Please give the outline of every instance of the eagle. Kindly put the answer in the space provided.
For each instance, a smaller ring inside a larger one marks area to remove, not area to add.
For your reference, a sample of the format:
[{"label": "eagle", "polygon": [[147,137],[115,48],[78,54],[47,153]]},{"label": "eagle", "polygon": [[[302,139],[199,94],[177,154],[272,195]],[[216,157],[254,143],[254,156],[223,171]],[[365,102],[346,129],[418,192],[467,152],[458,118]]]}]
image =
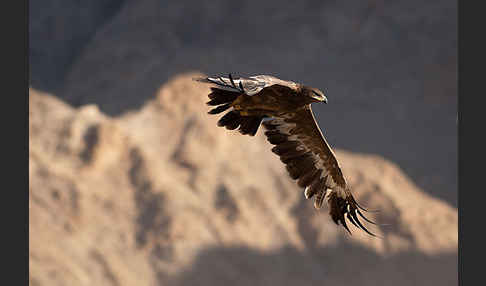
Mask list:
[{"label": "eagle", "polygon": [[243,135],[255,136],[261,124],[266,129],[264,133],[268,140],[274,147],[270,150],[279,156],[281,162],[285,164],[287,172],[292,179],[297,180],[297,185],[304,188],[304,194],[306,199],[314,198],[314,208],[320,209],[325,199],[328,203],[330,216],[336,225],[340,224],[351,234],[346,222],[347,220],[370,235],[375,236],[362,223],[358,218],[359,217],[370,223],[375,224],[363,215],[362,211],[368,211],[357,203],[352,194],[333,151],[323,135],[316,121],[310,104],[323,102],[327,104],[327,98],[321,90],[298,83],[284,80],[268,75],[258,75],[245,78],[233,78],[230,73],[227,77],[200,77],[193,80],[212,84],[207,105],[214,107],[207,113],[214,114],[226,113],[217,121],[218,126],[231,130],[237,129]]}]

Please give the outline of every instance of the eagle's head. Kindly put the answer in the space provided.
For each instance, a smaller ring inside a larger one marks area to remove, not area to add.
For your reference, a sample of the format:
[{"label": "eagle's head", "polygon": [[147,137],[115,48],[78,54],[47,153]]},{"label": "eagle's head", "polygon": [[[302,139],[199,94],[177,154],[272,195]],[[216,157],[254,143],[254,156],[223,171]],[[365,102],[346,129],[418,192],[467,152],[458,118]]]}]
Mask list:
[{"label": "eagle's head", "polygon": [[306,87],[304,87],[304,95],[309,98],[310,103],[317,102],[323,102],[327,104],[327,98],[324,94],[323,92],[316,88]]}]

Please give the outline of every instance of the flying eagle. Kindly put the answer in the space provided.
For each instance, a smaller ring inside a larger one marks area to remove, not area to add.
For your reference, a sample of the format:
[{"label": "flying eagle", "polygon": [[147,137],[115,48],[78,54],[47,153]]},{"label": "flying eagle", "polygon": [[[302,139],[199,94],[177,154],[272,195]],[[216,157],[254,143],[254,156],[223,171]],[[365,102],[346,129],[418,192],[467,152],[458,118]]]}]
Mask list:
[{"label": "flying eagle", "polygon": [[218,126],[231,130],[238,128],[240,133],[254,136],[261,123],[264,127],[267,140],[274,145],[272,152],[278,155],[284,164],[291,178],[295,180],[300,187],[305,188],[304,193],[306,199],[315,198],[314,207],[318,210],[322,205],[325,198],[328,202],[331,218],[337,225],[341,224],[347,231],[351,233],[346,223],[345,217],[357,227],[372,235],[358,219],[358,215],[368,222],[375,224],[366,218],[359,209],[366,211],[354,199],[334,153],[324,137],[316,121],[311,108],[311,103],[322,102],[327,103],[327,99],[321,90],[290,81],[285,81],[269,75],[260,75],[235,79],[229,73],[228,77],[208,77],[194,79],[198,81],[213,84],[207,105],[216,106],[207,113],[212,114],[218,114],[228,110],[226,114],[219,119]]}]

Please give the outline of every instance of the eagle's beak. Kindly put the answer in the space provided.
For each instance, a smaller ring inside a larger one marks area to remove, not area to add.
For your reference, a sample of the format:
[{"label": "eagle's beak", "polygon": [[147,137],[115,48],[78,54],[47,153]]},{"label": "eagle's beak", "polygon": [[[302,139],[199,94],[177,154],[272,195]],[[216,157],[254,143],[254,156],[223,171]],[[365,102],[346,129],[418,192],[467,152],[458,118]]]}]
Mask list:
[{"label": "eagle's beak", "polygon": [[310,97],[314,99],[317,102],[323,102],[327,104],[327,98],[324,94],[324,93],[319,90],[315,89],[314,88],[310,94]]},{"label": "eagle's beak", "polygon": [[323,95],[314,96],[313,98],[315,99],[319,102],[325,102],[323,103],[327,104],[327,97],[322,94]]}]

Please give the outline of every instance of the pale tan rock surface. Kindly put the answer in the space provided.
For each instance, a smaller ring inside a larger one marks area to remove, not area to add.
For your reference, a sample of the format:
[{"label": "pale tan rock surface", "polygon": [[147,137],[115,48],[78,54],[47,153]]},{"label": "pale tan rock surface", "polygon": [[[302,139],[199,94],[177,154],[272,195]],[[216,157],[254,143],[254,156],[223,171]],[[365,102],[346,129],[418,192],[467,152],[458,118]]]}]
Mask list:
[{"label": "pale tan rock surface", "polygon": [[337,150],[337,155],[359,202],[372,209],[379,209],[380,213],[370,213],[370,217],[389,226],[369,227],[384,239],[372,238],[354,228],[352,237],[332,222],[325,208],[319,211],[313,209],[312,202],[304,199],[303,193],[287,175],[277,156],[273,154],[261,131],[253,138],[216,127],[217,117],[206,114],[208,88],[190,80],[197,74],[187,74],[173,79],[161,88],[154,100],[147,102],[141,109],[116,117],[105,116],[95,105],[72,108],[54,97],[31,89],[29,99],[29,227],[30,285],[327,285],[457,285],[457,239],[458,218],[457,209],[424,193],[411,182],[396,165],[380,157]]}]

